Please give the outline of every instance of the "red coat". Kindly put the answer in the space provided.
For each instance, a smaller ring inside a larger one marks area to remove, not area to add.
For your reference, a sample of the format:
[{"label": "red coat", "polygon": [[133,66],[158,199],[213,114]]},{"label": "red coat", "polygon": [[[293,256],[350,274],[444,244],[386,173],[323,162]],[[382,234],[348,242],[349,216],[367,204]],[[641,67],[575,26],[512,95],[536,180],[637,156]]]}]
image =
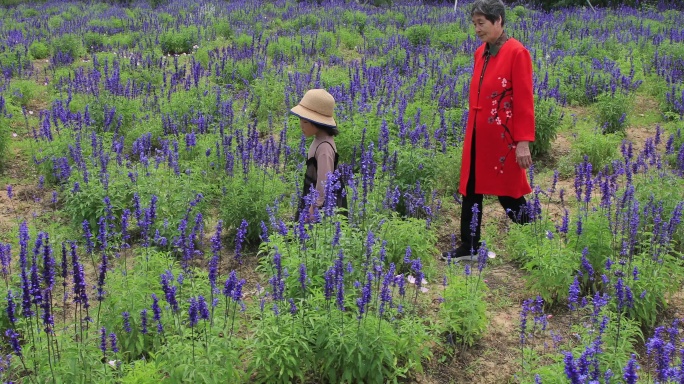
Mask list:
[{"label": "red coat", "polygon": [[[465,194],[470,168],[472,136],[476,129],[475,193],[517,198],[531,192],[525,169],[519,167],[516,161],[515,144],[520,141],[534,141],[535,135],[534,106],[532,71],[532,64],[529,52],[522,44],[510,37],[501,47],[497,54],[490,57],[485,69],[485,43],[477,49],[474,56],[474,70],[470,87],[469,112],[463,150],[459,193]],[[485,73],[481,80],[484,68]]]}]

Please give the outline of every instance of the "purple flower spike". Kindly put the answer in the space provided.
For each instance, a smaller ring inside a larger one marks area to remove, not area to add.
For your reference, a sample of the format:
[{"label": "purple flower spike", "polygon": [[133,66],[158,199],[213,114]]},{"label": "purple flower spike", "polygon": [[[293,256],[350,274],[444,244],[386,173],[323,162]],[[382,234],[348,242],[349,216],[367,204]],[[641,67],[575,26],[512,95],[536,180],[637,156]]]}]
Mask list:
[{"label": "purple flower spike", "polygon": [[198,310],[200,318],[204,320],[208,320],[210,316],[210,314],[207,303],[205,299],[202,295],[199,295],[198,298],[197,302],[198,306]]},{"label": "purple flower spike", "polygon": [[129,312],[123,312],[122,315],[124,330],[128,333],[130,333],[132,331],[130,323],[130,316]]},{"label": "purple flower spike", "polygon": [[115,333],[110,333],[109,336],[111,348],[111,351],[114,353],[118,353],[119,351],[118,345],[118,341],[117,337]]},{"label": "purple flower spike", "polygon": [[239,228],[236,235],[235,244],[235,258],[241,265],[242,261],[242,253],[243,245],[245,241],[248,227],[248,222],[243,219]]},{"label": "purple flower spike", "polygon": [[307,273],[306,264],[302,263],[299,268],[299,282],[302,289],[302,292],[306,292],[306,287],[308,276],[307,278]]},{"label": "purple flower spike", "polygon": [[198,320],[199,310],[199,306],[197,300],[193,297],[192,296],[189,300],[190,305],[189,306],[188,311],[189,321],[190,327],[194,327],[197,324]]},{"label": "purple flower spike", "polygon": [[157,322],[157,329],[159,333],[163,333],[163,327],[161,321],[161,308],[160,308],[157,296],[153,293],[151,297],[153,301],[152,306],[153,315],[153,319]]},{"label": "purple flower spike", "polygon": [[107,347],[107,335],[106,328],[103,326],[100,331],[100,350],[102,351],[103,355],[106,355]]},{"label": "purple flower spike", "polygon": [[581,263],[581,265],[583,269],[586,273],[590,281],[593,281],[594,277],[594,269],[593,267],[587,258],[588,253],[588,249],[586,246],[582,252]]},{"label": "purple flower spike", "polygon": [[147,309],[143,309],[140,313],[141,319],[141,332],[143,335],[148,333],[147,325],[148,321],[147,313]]},{"label": "purple flower spike", "polygon": [[575,310],[579,299],[580,290],[579,289],[579,282],[577,276],[575,276],[575,278],[569,289],[569,298],[568,296],[569,303],[569,307],[571,310]]},{"label": "purple flower spike", "polygon": [[16,322],[16,305],[14,302],[14,296],[11,289],[9,291],[8,289],[7,300],[7,305],[6,312],[8,316],[10,323],[14,326]]},{"label": "purple flower spike", "polygon": [[567,377],[571,384],[582,384],[581,376],[575,364],[573,356],[571,352],[564,352],[565,358],[564,357],[565,369],[566,378]]},{"label": "purple flower spike", "polygon": [[638,376],[637,372],[640,368],[637,363],[636,358],[634,354],[632,354],[631,358],[626,366],[625,365],[623,378],[624,378],[626,384],[637,384]]},{"label": "purple flower spike", "polygon": [[9,337],[9,342],[12,349],[17,356],[22,357],[22,348],[18,338],[19,334],[15,331],[12,329],[8,329],[5,331],[5,335],[8,339]]},{"label": "purple flower spike", "polygon": [[260,223],[261,233],[260,237],[262,241],[262,242],[266,243],[270,242],[270,239],[268,233],[268,228],[264,222],[262,220]]}]

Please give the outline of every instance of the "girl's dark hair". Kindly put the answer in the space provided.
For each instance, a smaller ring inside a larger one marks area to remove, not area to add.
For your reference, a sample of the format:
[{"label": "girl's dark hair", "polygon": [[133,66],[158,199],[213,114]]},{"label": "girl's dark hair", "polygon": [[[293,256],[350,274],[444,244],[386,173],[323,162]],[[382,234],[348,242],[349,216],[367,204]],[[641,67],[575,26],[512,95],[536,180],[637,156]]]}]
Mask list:
[{"label": "girl's dark hair", "polygon": [[505,22],[505,6],[501,0],[476,0],[471,7],[471,17],[477,14],[482,14],[486,19],[492,23],[495,23],[501,17],[501,25],[504,26]]},{"label": "girl's dark hair", "polygon": [[339,132],[338,128],[336,127],[325,126],[312,121],[309,122],[315,126],[315,127],[324,131],[329,135],[332,136],[336,136],[340,133]]}]

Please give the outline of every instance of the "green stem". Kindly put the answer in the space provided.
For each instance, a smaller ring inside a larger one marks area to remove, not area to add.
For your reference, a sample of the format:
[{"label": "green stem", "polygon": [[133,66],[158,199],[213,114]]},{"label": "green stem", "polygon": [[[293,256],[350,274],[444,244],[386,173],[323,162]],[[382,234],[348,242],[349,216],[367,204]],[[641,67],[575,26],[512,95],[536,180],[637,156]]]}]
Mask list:
[{"label": "green stem", "polygon": [[49,367],[51,372],[52,382],[55,383],[55,375],[53,367],[52,361],[54,357],[54,354],[51,354],[51,347],[50,336],[49,332],[46,332],[47,337],[46,342],[47,340],[47,350]]},{"label": "green stem", "polygon": [[204,328],[205,338],[205,348],[208,355],[209,346],[208,341],[208,339],[207,323],[208,323],[205,319],[204,321],[205,329]]},{"label": "green stem", "polygon": [[195,354],[195,347],[194,332],[194,328],[195,327],[191,326],[191,333],[192,345],[192,349],[193,365],[196,365]]},{"label": "green stem", "polygon": [[234,304],[234,305],[232,317],[231,322],[231,327],[230,332],[231,338],[234,331],[234,325],[235,317],[237,310],[236,311],[237,303],[236,301]]}]

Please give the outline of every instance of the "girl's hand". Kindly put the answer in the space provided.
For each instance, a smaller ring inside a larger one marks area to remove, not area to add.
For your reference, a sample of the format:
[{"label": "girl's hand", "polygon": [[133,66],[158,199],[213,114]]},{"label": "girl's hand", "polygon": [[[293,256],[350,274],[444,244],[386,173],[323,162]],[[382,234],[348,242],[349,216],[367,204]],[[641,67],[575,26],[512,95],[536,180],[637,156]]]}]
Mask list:
[{"label": "girl's hand", "polygon": [[314,223],[315,221],[314,209],[313,206],[310,206],[308,210],[305,219],[304,217],[304,222],[307,224]]}]

